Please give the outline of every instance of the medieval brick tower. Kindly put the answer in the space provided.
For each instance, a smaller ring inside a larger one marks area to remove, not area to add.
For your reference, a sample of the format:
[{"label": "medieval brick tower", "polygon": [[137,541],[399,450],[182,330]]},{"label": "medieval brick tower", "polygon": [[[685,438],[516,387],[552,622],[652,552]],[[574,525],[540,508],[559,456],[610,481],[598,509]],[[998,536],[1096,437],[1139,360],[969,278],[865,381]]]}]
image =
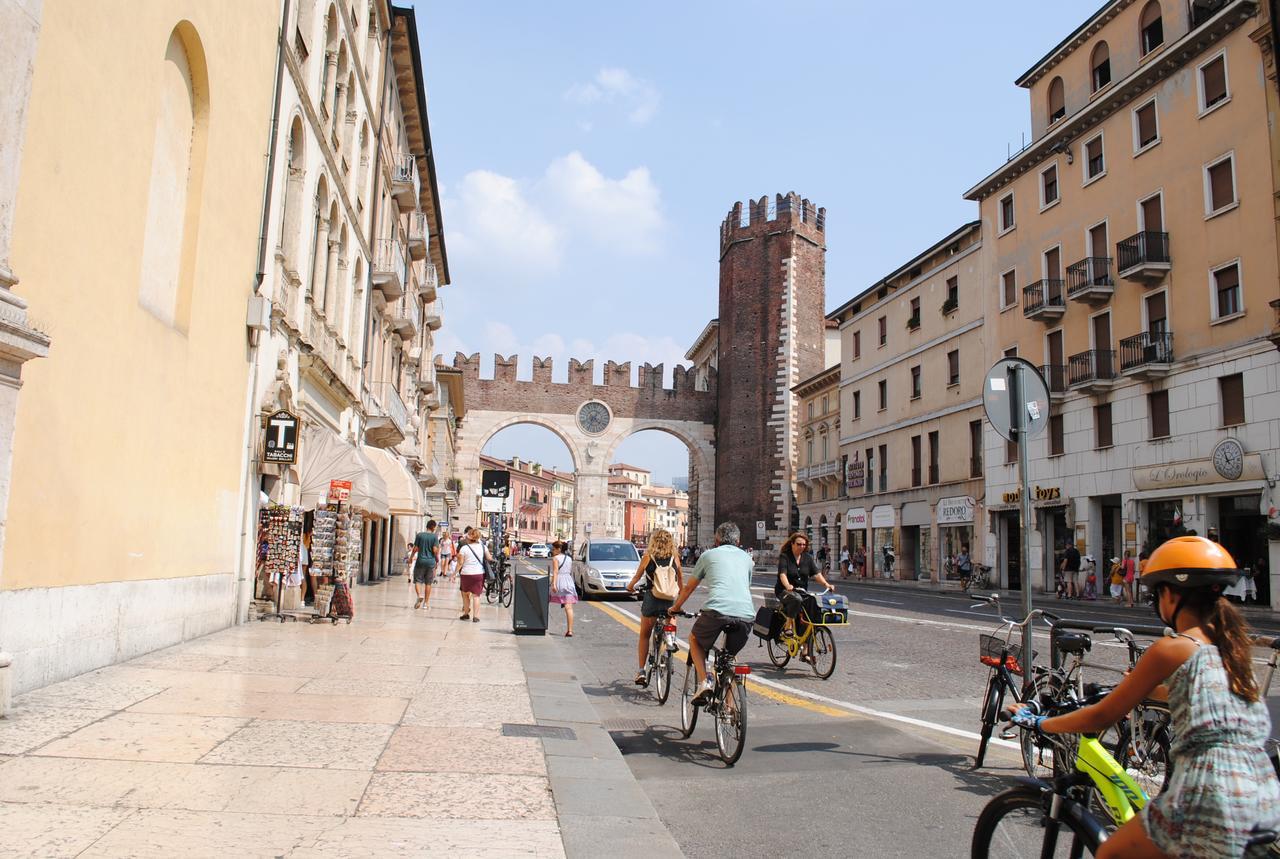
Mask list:
[{"label": "medieval brick tower", "polygon": [[[746,203],[736,203],[721,227],[718,346],[718,393],[715,522],[734,521],[741,528],[743,546],[767,544],[777,548],[789,526],[791,503],[789,472],[797,405],[791,387],[825,368],[825,211],[791,193]],[[766,522],[766,540],[757,539],[757,521]]]}]

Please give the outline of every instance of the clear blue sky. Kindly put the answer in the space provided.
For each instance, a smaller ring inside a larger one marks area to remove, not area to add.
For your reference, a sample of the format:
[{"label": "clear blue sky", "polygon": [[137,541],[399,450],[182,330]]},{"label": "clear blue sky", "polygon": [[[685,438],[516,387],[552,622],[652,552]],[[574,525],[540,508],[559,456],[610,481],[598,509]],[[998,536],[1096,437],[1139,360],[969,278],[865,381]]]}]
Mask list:
[{"label": "clear blue sky", "polygon": [[[792,190],[828,209],[827,306],[832,309],[977,213],[961,193],[1004,161],[1007,145],[1018,147],[1029,126],[1028,96],[1011,82],[1096,9],[1099,0],[1034,3],[993,0],[983,3],[723,2],[624,4],[593,2],[417,3],[435,157],[441,185],[452,285],[442,292],[446,320],[436,348],[450,362],[455,349],[481,353],[483,373],[491,373],[493,352],[520,353],[520,377],[529,377],[532,354],[556,358],[555,379],[564,378],[568,357],[626,360],[676,363],[716,309],[718,226],[734,201]],[[685,450],[670,436],[646,432],[625,443],[621,454],[665,479],[685,471]],[[488,452],[567,465],[567,453],[547,430],[517,426],[496,437]]]}]

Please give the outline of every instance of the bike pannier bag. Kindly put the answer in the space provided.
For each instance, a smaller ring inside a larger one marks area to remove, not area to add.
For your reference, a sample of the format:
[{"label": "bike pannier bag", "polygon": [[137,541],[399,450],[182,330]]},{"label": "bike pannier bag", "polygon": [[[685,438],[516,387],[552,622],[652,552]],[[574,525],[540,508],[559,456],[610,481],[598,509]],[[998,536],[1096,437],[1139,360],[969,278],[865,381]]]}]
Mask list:
[{"label": "bike pannier bag", "polygon": [[785,617],[770,606],[761,606],[757,611],[753,625],[753,632],[757,637],[767,640],[775,640],[780,633],[785,622]]},{"label": "bike pannier bag", "polygon": [[658,599],[675,601],[679,594],[679,588],[674,566],[674,557],[666,566],[655,564],[650,591],[653,596]]}]

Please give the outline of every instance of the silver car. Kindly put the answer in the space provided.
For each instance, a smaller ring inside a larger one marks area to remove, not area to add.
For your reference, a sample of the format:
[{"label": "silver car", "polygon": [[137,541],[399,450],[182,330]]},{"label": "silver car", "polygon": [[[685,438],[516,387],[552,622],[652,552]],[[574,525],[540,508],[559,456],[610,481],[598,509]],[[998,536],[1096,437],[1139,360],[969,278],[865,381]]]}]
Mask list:
[{"label": "silver car", "polygon": [[634,545],[629,542],[618,539],[586,540],[578,549],[572,568],[576,588],[581,598],[587,600],[595,596],[626,594],[626,586],[635,572],[639,562],[639,555]]}]

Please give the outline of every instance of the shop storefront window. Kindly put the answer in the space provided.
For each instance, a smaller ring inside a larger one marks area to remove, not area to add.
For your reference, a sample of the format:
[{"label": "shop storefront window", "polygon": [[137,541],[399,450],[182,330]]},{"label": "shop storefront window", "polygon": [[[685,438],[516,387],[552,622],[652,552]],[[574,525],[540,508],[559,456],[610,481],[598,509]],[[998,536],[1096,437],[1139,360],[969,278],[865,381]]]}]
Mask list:
[{"label": "shop storefront window", "polygon": [[1187,530],[1183,525],[1181,517],[1181,500],[1153,501],[1148,503],[1148,523],[1147,540],[1143,550],[1150,552],[1167,540],[1187,534]]},{"label": "shop storefront window", "polygon": [[960,553],[964,546],[968,546],[972,563],[973,542],[972,541],[973,529],[971,525],[949,527],[941,527],[939,531],[942,547],[943,568],[946,580],[959,580],[961,576],[959,569],[954,565],[954,560]]},{"label": "shop storefront window", "polygon": [[925,527],[919,527],[919,534],[918,549],[916,561],[916,573],[918,579],[927,579],[932,580],[934,576],[934,550],[932,529]]},{"label": "shop storefront window", "polygon": [[893,544],[894,528],[876,528],[873,532],[874,554],[874,569],[878,577],[891,578],[896,577],[896,548]]}]

